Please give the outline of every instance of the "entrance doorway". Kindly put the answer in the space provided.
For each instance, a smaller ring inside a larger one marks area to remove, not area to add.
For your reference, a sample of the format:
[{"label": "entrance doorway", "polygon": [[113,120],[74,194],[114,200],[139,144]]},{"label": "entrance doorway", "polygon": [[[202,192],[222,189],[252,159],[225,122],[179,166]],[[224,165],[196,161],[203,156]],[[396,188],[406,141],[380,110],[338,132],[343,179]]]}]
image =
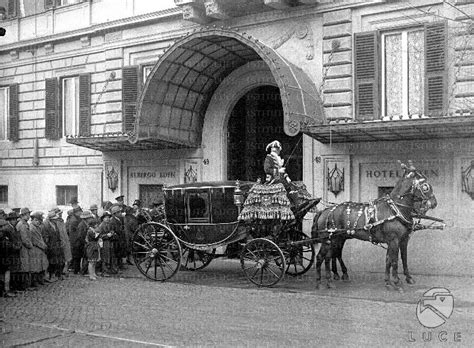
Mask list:
[{"label": "entrance doorway", "polygon": [[164,202],[163,185],[151,185],[139,184],[139,198],[142,204],[142,207],[150,208],[153,207],[153,203],[158,202]]},{"label": "entrance doorway", "polygon": [[[285,162],[286,171],[292,180],[297,181],[302,180],[303,164],[303,147],[301,136],[290,137],[285,134],[283,128],[283,111],[279,88],[272,86],[261,86],[250,91],[239,100],[231,113],[228,124],[227,132],[227,172],[228,180],[242,180],[255,181],[260,178],[264,181],[265,177],[263,165],[266,154],[265,146],[273,140],[279,140],[283,149],[281,155]],[[287,161],[291,153],[291,159]]]}]

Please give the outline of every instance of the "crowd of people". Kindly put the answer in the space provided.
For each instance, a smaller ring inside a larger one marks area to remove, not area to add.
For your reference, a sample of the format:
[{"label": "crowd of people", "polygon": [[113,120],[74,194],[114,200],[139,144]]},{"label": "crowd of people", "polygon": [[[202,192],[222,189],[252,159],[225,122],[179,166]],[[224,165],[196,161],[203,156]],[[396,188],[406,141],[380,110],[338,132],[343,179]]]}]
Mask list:
[{"label": "crowd of people", "polygon": [[154,203],[150,210],[142,208],[140,200],[135,200],[131,207],[124,204],[124,196],[118,196],[115,203],[109,201],[103,202],[100,208],[95,204],[90,205],[88,210],[82,209],[76,197],[70,199],[71,209],[67,211],[66,221],[62,218],[63,212],[59,207],[54,207],[46,213],[39,211],[30,211],[27,207],[12,210],[0,209],[0,297],[15,297],[18,293],[37,290],[39,285],[64,280],[72,273],[87,276],[92,280],[97,280],[98,276],[107,277],[119,274],[125,269],[126,264],[134,264],[131,255],[131,239],[139,224],[151,219],[158,220],[163,217],[164,211],[162,203]]}]

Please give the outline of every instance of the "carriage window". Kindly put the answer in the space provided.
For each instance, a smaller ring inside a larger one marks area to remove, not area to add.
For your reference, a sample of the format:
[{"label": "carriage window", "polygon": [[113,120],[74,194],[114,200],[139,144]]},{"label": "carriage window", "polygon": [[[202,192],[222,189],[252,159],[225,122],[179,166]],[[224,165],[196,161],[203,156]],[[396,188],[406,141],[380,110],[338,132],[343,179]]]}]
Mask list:
[{"label": "carriage window", "polygon": [[392,186],[388,187],[384,186],[384,187],[379,186],[378,189],[378,197],[380,198],[390,194],[393,191],[394,187]]},{"label": "carriage window", "polygon": [[184,196],[180,189],[176,190],[170,190],[165,193],[165,202],[166,200],[165,207],[166,215],[168,222],[175,223],[185,223],[185,207]]},{"label": "carriage window", "polygon": [[189,219],[191,220],[195,219],[202,220],[208,220],[209,216],[209,196],[208,192],[195,192],[193,193],[189,193],[188,199]]},{"label": "carriage window", "polygon": [[238,215],[238,209],[234,202],[233,196],[234,192],[234,187],[229,188],[216,188],[212,190],[212,223],[225,223],[237,221]]}]

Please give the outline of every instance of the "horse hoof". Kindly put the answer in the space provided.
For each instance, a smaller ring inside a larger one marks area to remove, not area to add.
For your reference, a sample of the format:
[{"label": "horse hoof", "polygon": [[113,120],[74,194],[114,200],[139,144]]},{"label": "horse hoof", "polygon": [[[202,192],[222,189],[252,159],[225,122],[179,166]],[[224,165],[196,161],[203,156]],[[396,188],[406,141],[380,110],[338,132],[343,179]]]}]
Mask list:
[{"label": "horse hoof", "polygon": [[385,286],[387,290],[391,291],[395,289],[395,288],[392,284],[388,283],[386,283]]},{"label": "horse hoof", "polygon": [[342,280],[345,281],[349,281],[349,277],[347,273],[344,273],[342,276]]},{"label": "horse hoof", "polygon": [[333,277],[334,280],[339,280],[340,278],[338,274],[334,274]]},{"label": "horse hoof", "polygon": [[410,284],[415,284],[416,282],[413,278],[409,277],[407,277],[406,280],[407,283]]},{"label": "horse hoof", "polygon": [[330,289],[335,289],[336,287],[333,283],[329,282],[327,284],[327,288]]},{"label": "horse hoof", "polygon": [[315,288],[317,289],[315,290],[320,290],[321,287],[321,283],[319,282],[317,282]]}]

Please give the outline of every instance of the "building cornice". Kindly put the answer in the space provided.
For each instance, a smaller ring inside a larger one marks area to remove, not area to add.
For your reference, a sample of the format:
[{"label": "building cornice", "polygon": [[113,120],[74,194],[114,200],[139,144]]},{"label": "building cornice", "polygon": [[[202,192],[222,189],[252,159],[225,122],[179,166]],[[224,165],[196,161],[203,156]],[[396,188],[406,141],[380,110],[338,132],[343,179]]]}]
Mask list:
[{"label": "building cornice", "polygon": [[104,32],[108,32],[123,29],[132,26],[143,25],[155,22],[158,22],[168,18],[177,17],[181,15],[181,10],[178,8],[173,8],[136,16],[124,18],[113,21],[98,24],[88,27],[62,33],[50,35],[29,40],[24,40],[13,43],[0,46],[0,52],[16,50],[26,46],[30,47],[41,46],[46,44],[69,40],[77,37],[90,36],[99,34]]}]

